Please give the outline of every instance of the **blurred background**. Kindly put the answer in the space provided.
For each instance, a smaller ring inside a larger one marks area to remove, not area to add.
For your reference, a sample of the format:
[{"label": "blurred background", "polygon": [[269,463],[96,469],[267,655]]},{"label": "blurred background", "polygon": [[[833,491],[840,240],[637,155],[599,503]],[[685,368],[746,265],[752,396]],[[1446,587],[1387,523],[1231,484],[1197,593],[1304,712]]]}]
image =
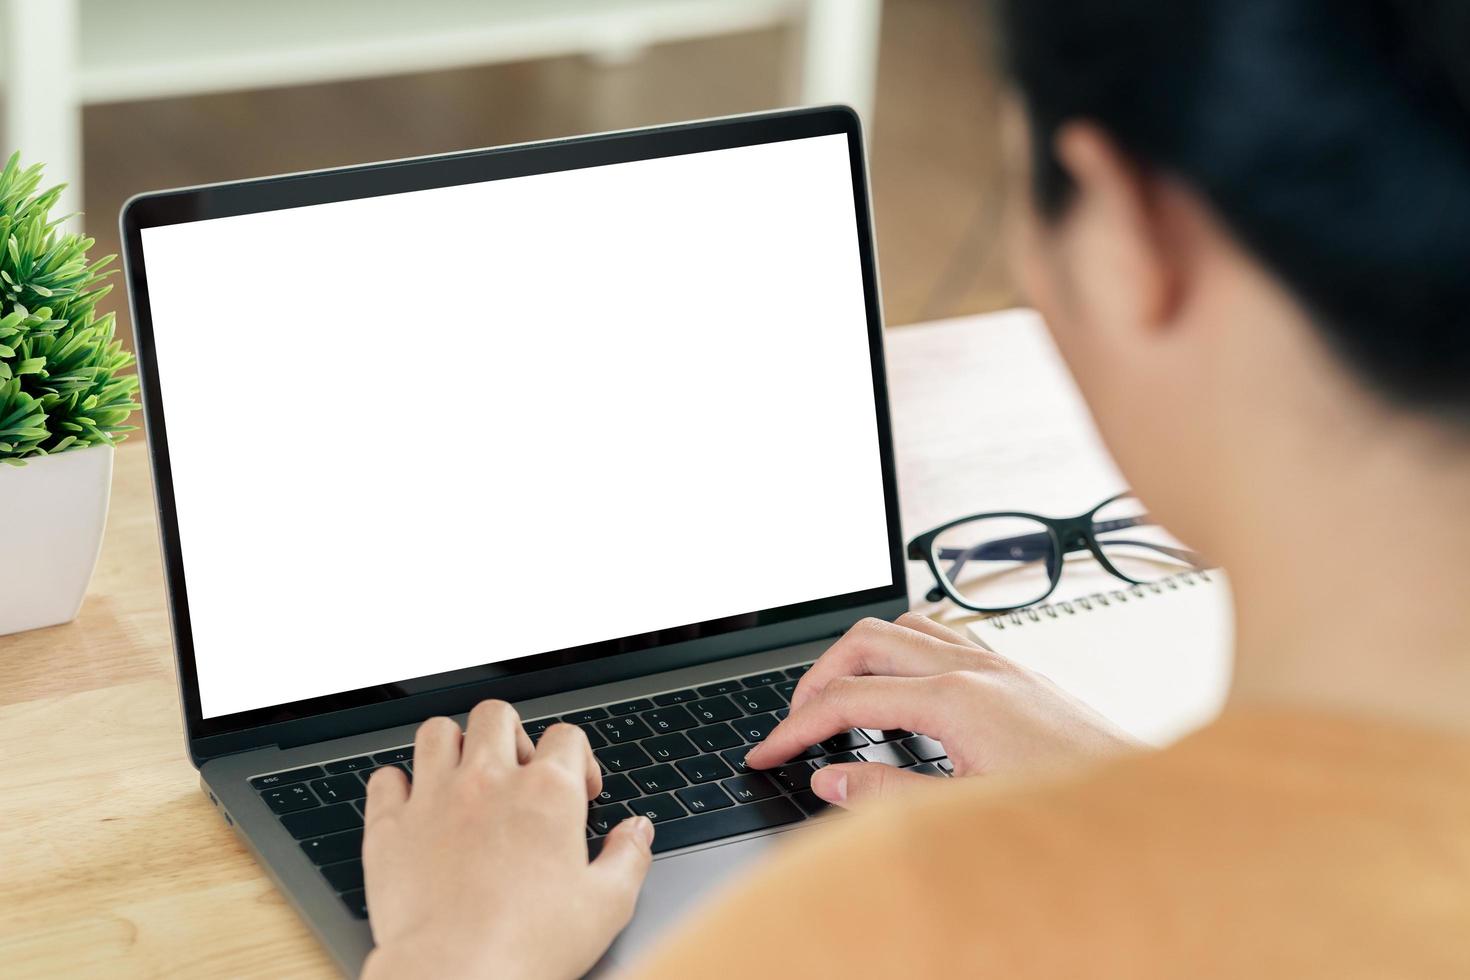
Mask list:
[{"label": "blurred background", "polygon": [[[1018,302],[998,247],[997,96],[989,41],[972,0],[259,0],[231,4],[173,0],[2,0],[4,143],[72,184],[70,206],[83,208],[82,227],[97,239],[96,255],[118,252],[116,214],[127,197],[139,191],[571,135],[817,102],[846,101],[864,115],[887,323],[897,325],[1006,307]],[[110,302],[130,332],[120,288]]]}]

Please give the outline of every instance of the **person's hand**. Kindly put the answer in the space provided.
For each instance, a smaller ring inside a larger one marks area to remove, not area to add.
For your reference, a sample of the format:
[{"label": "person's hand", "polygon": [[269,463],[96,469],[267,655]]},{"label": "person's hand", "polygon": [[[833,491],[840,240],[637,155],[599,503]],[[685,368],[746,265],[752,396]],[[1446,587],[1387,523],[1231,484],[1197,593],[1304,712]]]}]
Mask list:
[{"label": "person's hand", "polygon": [[368,783],[363,858],[371,923],[377,947],[365,963],[364,977],[577,977],[589,970],[629,920],[651,860],[652,824],[644,817],[627,818],[612,831],[596,861],[588,862],[585,838],[586,803],[601,790],[600,768],[581,729],[563,723],[548,728],[534,748],[513,708],[504,702],[486,701],[471,711],[464,734],[450,718],[432,718],[419,728],[415,742],[412,786],[402,771],[388,766],[374,773]]},{"label": "person's hand", "polygon": [[[1141,746],[1093,709],[1065,693],[1051,681],[922,616],[906,613],[895,624],[872,618],[859,622],[829,649],[802,678],[792,696],[790,714],[747,757],[747,766],[759,770],[783,763],[812,745],[851,728],[904,729],[929,735],[943,743],[958,776],[1016,772],[1088,764]],[[917,785],[932,778],[878,763],[851,763],[826,766],[813,775],[811,789],[822,798],[845,807]]]}]

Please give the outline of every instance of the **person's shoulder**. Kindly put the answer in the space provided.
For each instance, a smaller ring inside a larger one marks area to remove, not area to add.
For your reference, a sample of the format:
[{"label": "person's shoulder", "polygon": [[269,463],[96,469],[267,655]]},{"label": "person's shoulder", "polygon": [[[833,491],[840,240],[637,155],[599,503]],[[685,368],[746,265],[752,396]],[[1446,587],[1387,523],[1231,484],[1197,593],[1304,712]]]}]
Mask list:
[{"label": "person's shoulder", "polygon": [[815,830],[790,833],[777,856],[699,915],[649,968],[648,977],[676,976],[755,943],[790,972],[848,976],[943,975],[1026,977],[1079,976],[1470,976],[1470,830],[1470,744],[1375,725],[1297,715],[1232,715],[1164,750],[1131,757],[1080,775],[1018,781],[981,776],[941,781],[877,807],[822,819]]},{"label": "person's shoulder", "polygon": [[[862,816],[847,832],[862,839],[887,822],[889,862],[933,897],[926,916],[945,932],[985,922],[985,937],[967,947],[968,966],[1024,975],[1174,975],[1191,963],[1210,963],[1220,975],[1316,974],[1331,965],[1341,975],[1422,967],[1428,976],[1443,965],[1470,971],[1470,932],[1452,940],[1443,924],[1470,921],[1470,836],[1462,822],[1470,807],[1470,743],[1374,723],[1294,713],[1235,713],[1170,748],[1117,761],[1083,776],[1027,783],[974,779],[924,795],[901,813]],[[1341,937],[1354,936],[1354,964],[1319,961],[1324,949],[1348,954]],[[1066,942],[1043,942],[1045,932]]]}]

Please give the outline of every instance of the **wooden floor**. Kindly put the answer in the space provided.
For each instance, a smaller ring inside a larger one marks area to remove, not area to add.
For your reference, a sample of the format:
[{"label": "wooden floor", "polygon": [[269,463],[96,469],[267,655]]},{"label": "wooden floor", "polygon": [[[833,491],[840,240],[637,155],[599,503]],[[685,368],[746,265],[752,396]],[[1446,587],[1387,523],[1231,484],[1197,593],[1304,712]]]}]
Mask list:
[{"label": "wooden floor", "polygon": [[[566,58],[358,82],[90,107],[85,114],[87,231],[98,239],[97,255],[118,251],[115,216],[127,196],[144,190],[553,137],[782,106],[792,101],[785,31],[767,31],[654,47],[628,66],[604,67],[583,58]],[[1017,301],[996,251],[995,82],[972,0],[888,0],[885,6],[877,104],[871,134],[873,192],[887,323],[898,324],[1000,308]],[[126,317],[119,289],[114,307]]]}]

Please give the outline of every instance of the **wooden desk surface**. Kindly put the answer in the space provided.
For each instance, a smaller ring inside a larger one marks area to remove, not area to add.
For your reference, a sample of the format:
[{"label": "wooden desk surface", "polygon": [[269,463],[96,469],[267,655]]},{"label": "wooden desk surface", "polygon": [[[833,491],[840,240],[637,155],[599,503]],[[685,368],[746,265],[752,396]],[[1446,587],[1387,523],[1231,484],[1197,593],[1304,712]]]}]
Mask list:
[{"label": "wooden desk surface", "polygon": [[[124,443],[117,451],[112,503],[101,559],[80,616],[72,624],[0,638],[0,922],[0,972],[7,976],[330,976],[334,969],[309,932],[204,799],[185,753],[145,450],[141,442]],[[887,345],[906,534],[967,511],[963,431],[975,422],[975,395],[963,368],[984,336],[982,317],[890,332]],[[927,589],[921,566],[910,566],[913,593]]]}]

